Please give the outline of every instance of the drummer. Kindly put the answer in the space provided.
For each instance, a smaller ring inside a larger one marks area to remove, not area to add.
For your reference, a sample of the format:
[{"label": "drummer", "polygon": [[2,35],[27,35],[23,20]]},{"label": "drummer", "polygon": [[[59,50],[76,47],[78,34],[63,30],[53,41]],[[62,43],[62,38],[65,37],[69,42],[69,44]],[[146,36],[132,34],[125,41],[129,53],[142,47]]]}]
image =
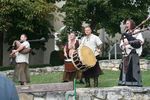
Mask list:
[{"label": "drummer", "polygon": [[[102,43],[102,42],[99,37],[93,34],[92,33],[91,27],[89,26],[85,26],[87,27],[84,27],[85,36],[82,38],[80,46],[83,46],[81,45],[89,47],[93,52],[96,57],[99,52],[100,54],[100,47]],[[94,87],[98,87],[98,79],[99,75],[101,75],[103,73],[99,65],[98,61],[97,61],[94,67],[92,67],[87,70],[83,72],[83,77],[85,78],[86,86],[86,87],[90,87],[91,86],[90,79],[91,78],[95,79],[94,80]]]},{"label": "drummer", "polygon": [[[68,61],[71,60],[71,57],[73,53],[79,46],[79,42],[76,38],[76,36],[75,32],[71,32],[68,36],[68,43],[65,45],[64,50],[64,55],[66,59],[64,60]],[[64,71],[63,80],[64,82],[73,81],[73,80],[76,76],[80,81],[80,82],[84,82],[81,80],[82,76],[81,72],[80,72],[76,70],[65,71],[67,70]],[[68,64],[70,68],[71,67],[73,66],[74,68],[74,66],[71,61],[69,62],[72,64]],[[68,63],[64,63],[66,64]],[[66,66],[68,65],[64,65]]]}]

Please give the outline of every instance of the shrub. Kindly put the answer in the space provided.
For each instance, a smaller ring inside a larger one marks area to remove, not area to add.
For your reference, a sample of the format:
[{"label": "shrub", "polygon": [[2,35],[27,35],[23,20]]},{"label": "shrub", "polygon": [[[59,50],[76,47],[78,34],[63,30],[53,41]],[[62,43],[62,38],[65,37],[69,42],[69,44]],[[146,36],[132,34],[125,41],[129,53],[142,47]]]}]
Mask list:
[{"label": "shrub", "polygon": [[[0,71],[12,70],[16,67],[13,65],[9,65],[11,66],[0,66]],[[29,65],[29,68],[43,68],[48,66],[52,66],[49,64],[41,64],[39,65]]]}]

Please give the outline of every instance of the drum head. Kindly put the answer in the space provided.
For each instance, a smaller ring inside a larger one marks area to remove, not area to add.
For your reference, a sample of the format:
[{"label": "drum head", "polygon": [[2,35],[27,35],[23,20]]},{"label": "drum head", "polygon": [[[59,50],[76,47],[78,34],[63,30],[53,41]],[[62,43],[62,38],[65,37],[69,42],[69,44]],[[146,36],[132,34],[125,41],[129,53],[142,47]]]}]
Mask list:
[{"label": "drum head", "polygon": [[86,46],[83,46],[79,48],[79,56],[83,64],[89,67],[93,67],[96,63],[96,61],[97,61],[95,56],[93,52],[90,48]]}]

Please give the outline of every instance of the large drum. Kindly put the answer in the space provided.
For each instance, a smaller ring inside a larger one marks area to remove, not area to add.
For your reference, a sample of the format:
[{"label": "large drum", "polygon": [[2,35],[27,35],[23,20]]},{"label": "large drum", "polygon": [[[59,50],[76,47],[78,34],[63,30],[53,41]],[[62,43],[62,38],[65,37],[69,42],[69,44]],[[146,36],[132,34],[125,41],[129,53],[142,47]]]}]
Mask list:
[{"label": "large drum", "polygon": [[90,68],[94,66],[96,64],[96,60],[97,61],[95,56],[93,52],[89,47],[85,46],[83,46],[79,47],[76,51],[74,51],[71,58],[74,65],[78,70],[85,71]]},{"label": "large drum", "polygon": [[64,64],[65,66],[65,71],[68,72],[72,72],[76,71],[76,69],[73,64],[71,59],[66,59]]}]

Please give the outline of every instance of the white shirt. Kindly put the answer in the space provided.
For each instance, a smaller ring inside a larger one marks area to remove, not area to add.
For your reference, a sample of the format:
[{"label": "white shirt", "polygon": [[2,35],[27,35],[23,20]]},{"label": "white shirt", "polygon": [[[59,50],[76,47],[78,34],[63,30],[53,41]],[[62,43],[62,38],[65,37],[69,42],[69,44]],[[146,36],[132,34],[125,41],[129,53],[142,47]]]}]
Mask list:
[{"label": "white shirt", "polygon": [[99,37],[93,34],[88,35],[90,36],[84,36],[81,41],[81,46],[84,45],[82,46],[87,46],[88,47],[92,50],[96,57],[97,54],[96,51],[97,47],[101,45],[102,43],[102,42]]},{"label": "white shirt", "polygon": [[[20,63],[24,62],[28,64],[29,62],[29,53],[25,54],[22,54],[18,52],[16,54],[16,63]],[[24,41],[21,45],[25,46],[25,48],[30,48],[30,45],[28,41]]]},{"label": "white shirt", "polygon": [[[120,46],[122,50],[126,49],[125,50],[127,54],[128,56],[133,48],[134,49],[136,48],[134,48],[129,44],[124,47],[126,48],[123,48],[123,40],[121,40]],[[139,40],[143,43],[144,43],[144,39],[142,35],[142,33],[138,33],[134,35],[132,35],[132,36]],[[142,54],[142,45],[140,48],[136,49],[136,51],[139,56]],[[135,30],[135,32],[139,31],[140,30]]]}]

